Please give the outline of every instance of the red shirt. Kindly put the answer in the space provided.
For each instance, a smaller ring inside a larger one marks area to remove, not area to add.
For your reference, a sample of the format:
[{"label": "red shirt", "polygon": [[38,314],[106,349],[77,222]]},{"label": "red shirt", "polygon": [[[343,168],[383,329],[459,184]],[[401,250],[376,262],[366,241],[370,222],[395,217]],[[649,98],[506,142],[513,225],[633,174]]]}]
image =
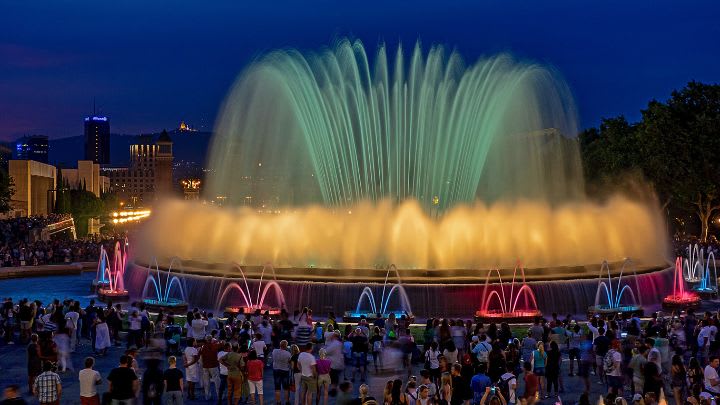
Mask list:
[{"label": "red shirt", "polygon": [[217,356],[219,349],[218,344],[213,342],[207,342],[199,349],[199,354],[202,360],[203,368],[215,368],[219,366],[219,362]]},{"label": "red shirt", "polygon": [[533,373],[526,373],[524,378],[525,384],[525,390],[524,397],[525,399],[534,398],[537,393],[539,381],[539,377]]},{"label": "red shirt", "polygon": [[253,381],[259,381],[263,379],[263,373],[264,365],[263,361],[255,359],[257,360],[250,360],[247,364],[248,380]]}]

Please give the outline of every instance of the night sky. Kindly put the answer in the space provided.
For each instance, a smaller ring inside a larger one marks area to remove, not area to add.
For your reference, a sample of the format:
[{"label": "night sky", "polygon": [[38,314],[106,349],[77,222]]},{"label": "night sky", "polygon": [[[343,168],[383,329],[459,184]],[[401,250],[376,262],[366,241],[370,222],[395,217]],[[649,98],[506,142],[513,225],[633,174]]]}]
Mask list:
[{"label": "night sky", "polygon": [[504,52],[554,66],[565,77],[575,95],[582,127],[597,125],[601,118],[623,114],[634,121],[651,98],[666,99],[671,91],[692,80],[720,83],[720,2],[612,1],[311,1],[92,1],[22,1],[0,0],[0,140],[11,140],[25,134],[45,134],[55,138],[82,134],[82,116],[91,112],[94,96],[100,111],[110,116],[112,132],[133,134],[176,127],[180,120],[211,130],[219,106],[237,74],[254,58],[280,46],[312,50],[331,44],[334,39],[345,36],[361,39],[372,52],[381,40],[394,48],[400,40],[407,48],[419,38],[425,46],[436,43],[456,48],[469,63],[481,56]]}]

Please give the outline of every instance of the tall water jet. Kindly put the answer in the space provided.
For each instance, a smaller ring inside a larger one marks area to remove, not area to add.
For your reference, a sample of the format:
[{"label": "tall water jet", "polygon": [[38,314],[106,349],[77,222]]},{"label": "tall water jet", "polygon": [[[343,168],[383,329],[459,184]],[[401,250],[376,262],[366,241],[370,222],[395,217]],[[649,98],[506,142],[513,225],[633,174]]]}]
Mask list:
[{"label": "tall water jet", "polygon": [[686,282],[697,283],[692,289],[699,294],[705,296],[712,296],[716,295],[718,291],[717,280],[717,273],[714,252],[708,250],[707,259],[705,256],[705,250],[696,244],[688,246],[688,257],[683,260],[683,276]]},{"label": "tall water jet", "polygon": [[487,268],[513,269],[515,258],[521,257],[530,275],[563,278],[560,267],[582,267],[604,257],[614,263],[630,256],[646,269],[665,264],[665,227],[655,206],[614,195],[599,203],[585,200],[572,99],[566,86],[553,70],[502,55],[466,65],[458,54],[437,45],[424,52],[418,43],[408,56],[400,48],[391,56],[382,44],[376,54],[369,56],[360,42],[344,41],[317,54],[292,50],[276,51],[258,59],[243,72],[227,97],[218,118],[209,157],[208,196],[224,203],[222,207],[181,202],[168,202],[148,224],[139,258],[179,256],[202,274],[224,275],[223,265],[235,262],[257,279],[260,263],[273,262],[284,282],[380,283],[389,262],[397,265],[407,291],[419,284],[451,284],[462,275],[462,282],[481,284]]},{"label": "tall water jet", "polygon": [[683,267],[682,257],[676,257],[673,279],[673,292],[664,298],[662,304],[663,307],[669,309],[676,309],[680,308],[684,309],[689,308],[694,308],[699,306],[701,299],[699,295],[691,291],[686,290]]}]

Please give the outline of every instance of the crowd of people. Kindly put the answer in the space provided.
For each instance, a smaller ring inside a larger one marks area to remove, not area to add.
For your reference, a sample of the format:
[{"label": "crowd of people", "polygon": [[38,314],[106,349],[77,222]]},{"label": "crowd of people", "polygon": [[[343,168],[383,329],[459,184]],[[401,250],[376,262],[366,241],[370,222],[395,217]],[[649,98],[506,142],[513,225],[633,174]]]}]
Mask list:
[{"label": "crowd of people", "polygon": [[[95,356],[85,358],[77,377],[80,383],[80,403],[147,404],[182,404],[185,399],[233,405],[243,403],[264,405],[266,393],[278,404],[327,405],[332,397],[337,404],[440,405],[502,405],[531,404],[548,399],[559,402],[570,377],[578,376],[583,385],[582,394],[571,402],[586,405],[590,403],[591,384],[602,384],[606,403],[616,405],[656,405],[664,394],[670,402],[711,405],[720,396],[718,318],[716,313],[655,315],[645,320],[630,316],[594,317],[587,322],[565,317],[539,318],[527,329],[504,324],[447,319],[430,319],[423,330],[411,329],[410,321],[403,316],[338,322],[332,313],[322,321],[315,320],[310,309],[272,316],[258,312],[223,318],[195,309],[180,317],[171,313],[150,314],[142,304],[97,306],[94,302],[82,309],[76,300],[55,301],[44,307],[38,302],[5,300],[0,313],[4,342],[27,344],[28,390],[42,403],[56,403],[63,395],[59,375],[73,371],[73,354],[79,341],[91,343]],[[108,347],[124,346],[117,367],[104,376],[94,369],[95,358],[106,355]],[[21,388],[9,386],[5,397],[19,397]],[[386,382],[380,397],[380,387],[369,386],[380,379]],[[272,373],[272,387],[264,385],[266,373]],[[107,380],[107,390],[101,393],[98,386]]]},{"label": "crowd of people", "polygon": [[77,239],[67,238],[55,238],[51,240],[42,240],[40,231],[49,225],[71,218],[68,214],[50,214],[46,216],[33,216],[0,220],[0,267],[14,267],[92,261],[98,260],[101,244],[112,239],[113,236],[95,236]]}]

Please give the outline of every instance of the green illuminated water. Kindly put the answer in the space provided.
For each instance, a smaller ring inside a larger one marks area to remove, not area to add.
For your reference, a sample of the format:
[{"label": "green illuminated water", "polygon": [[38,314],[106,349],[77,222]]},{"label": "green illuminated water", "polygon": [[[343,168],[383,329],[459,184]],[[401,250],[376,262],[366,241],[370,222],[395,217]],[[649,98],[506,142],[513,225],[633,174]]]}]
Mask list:
[{"label": "green illuminated water", "polygon": [[294,50],[276,51],[255,61],[240,77],[227,98],[217,123],[210,159],[213,172],[209,179],[210,196],[225,196],[229,202],[267,208],[318,203],[333,206],[350,206],[364,200],[377,201],[387,199],[397,202],[415,198],[426,211],[443,211],[461,202],[529,199],[556,203],[583,197],[582,174],[576,141],[575,113],[567,86],[550,70],[535,64],[519,62],[506,55],[487,58],[467,66],[459,55],[436,45],[424,53],[419,43],[407,56],[400,47],[391,56],[383,45],[371,57],[360,42],[343,41],[320,53],[304,53]]}]

